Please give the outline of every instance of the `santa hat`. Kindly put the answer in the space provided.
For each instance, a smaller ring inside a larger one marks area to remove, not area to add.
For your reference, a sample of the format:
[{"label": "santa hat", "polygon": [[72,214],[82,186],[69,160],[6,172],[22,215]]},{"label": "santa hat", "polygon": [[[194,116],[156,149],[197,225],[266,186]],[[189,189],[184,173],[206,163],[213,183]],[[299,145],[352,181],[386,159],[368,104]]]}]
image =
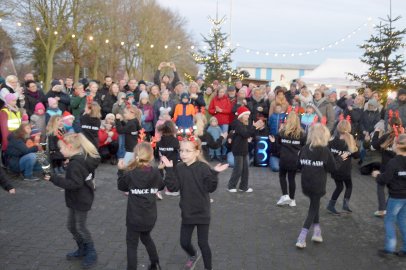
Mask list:
[{"label": "santa hat", "polygon": [[237,114],[238,118],[242,117],[244,115],[250,115],[251,112],[250,112],[248,108],[244,106],[240,106],[237,110]]},{"label": "santa hat", "polygon": [[64,111],[63,115],[62,113],[62,118],[63,120],[67,120],[71,118],[73,119],[74,117],[70,112],[66,111]]},{"label": "santa hat", "polygon": [[40,102],[35,105],[34,113],[38,113],[39,110],[41,110],[45,111],[45,109],[44,105]]},{"label": "santa hat", "polygon": [[6,95],[5,98],[5,102],[8,104],[13,101],[17,100],[17,95],[12,93],[10,93]]},{"label": "santa hat", "polygon": [[50,107],[57,105],[57,100],[54,98],[50,97],[49,99],[48,97],[48,103]]}]

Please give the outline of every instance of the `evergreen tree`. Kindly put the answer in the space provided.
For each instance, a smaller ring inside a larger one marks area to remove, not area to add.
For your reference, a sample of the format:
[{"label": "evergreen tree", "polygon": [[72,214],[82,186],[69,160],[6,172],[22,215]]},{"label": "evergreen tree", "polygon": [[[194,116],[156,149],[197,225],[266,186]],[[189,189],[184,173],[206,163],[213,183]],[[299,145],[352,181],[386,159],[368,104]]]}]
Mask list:
[{"label": "evergreen tree", "polygon": [[231,48],[230,44],[227,44],[228,34],[221,32],[221,27],[225,20],[224,16],[220,21],[216,16],[216,19],[209,18],[210,22],[213,24],[208,37],[202,36],[204,41],[207,45],[207,50],[199,49],[197,53],[193,53],[196,63],[201,64],[205,66],[205,80],[207,84],[211,84],[214,80],[218,80],[223,83],[227,82],[233,77],[237,77],[242,79],[240,74],[231,68],[232,61],[231,56],[236,49],[235,48]]},{"label": "evergreen tree", "polygon": [[360,75],[349,73],[351,78],[364,84],[368,87],[383,94],[388,90],[395,89],[406,86],[406,80],[405,73],[406,63],[403,54],[399,51],[406,46],[402,41],[403,37],[406,33],[406,29],[398,30],[392,25],[402,17],[397,17],[393,19],[389,16],[385,21],[383,18],[379,25],[375,26],[376,34],[372,34],[370,38],[363,44],[359,46],[361,48],[365,50],[363,56],[361,57],[361,61],[369,65],[370,67],[367,73]]}]

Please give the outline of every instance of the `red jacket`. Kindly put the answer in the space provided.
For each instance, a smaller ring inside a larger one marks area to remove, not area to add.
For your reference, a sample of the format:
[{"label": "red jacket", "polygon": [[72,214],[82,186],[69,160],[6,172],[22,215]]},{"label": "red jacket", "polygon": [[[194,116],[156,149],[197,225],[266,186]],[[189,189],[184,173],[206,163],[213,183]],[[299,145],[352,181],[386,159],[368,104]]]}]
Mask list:
[{"label": "red jacket", "polygon": [[[230,123],[230,115],[232,112],[232,107],[231,103],[229,99],[225,94],[221,99],[217,96],[214,97],[211,102],[209,106],[209,113],[217,118],[218,122],[219,125],[228,124]],[[216,112],[216,106],[220,107],[222,110],[222,112]]]},{"label": "red jacket", "polygon": [[[108,138],[108,133],[105,129],[101,129],[101,127],[98,132],[99,143],[99,147],[101,147],[110,144],[110,142],[106,142],[106,141]],[[117,134],[116,128],[113,127],[111,130],[113,132],[112,141],[116,141],[118,138],[118,132]]]}]

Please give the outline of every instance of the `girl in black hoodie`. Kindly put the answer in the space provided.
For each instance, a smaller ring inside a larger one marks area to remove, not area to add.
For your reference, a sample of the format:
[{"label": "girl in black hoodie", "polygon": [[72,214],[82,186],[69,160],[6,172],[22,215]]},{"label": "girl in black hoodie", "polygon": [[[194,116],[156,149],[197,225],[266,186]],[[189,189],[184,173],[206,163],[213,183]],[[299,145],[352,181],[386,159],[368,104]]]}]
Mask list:
[{"label": "girl in black hoodie", "polygon": [[306,238],[308,231],[313,223],[314,232],[312,237],[312,241],[317,242],[323,242],[319,221],[320,198],[325,195],[326,191],[327,172],[334,172],[337,168],[347,157],[349,153],[344,153],[336,159],[327,147],[330,137],[330,133],[326,126],[318,123],[310,127],[308,135],[307,143],[302,149],[299,156],[299,165],[301,168],[301,177],[302,191],[310,200],[310,204],[308,214],[296,243],[296,247],[303,249],[306,247]]},{"label": "girl in black hoodie", "polygon": [[228,168],[228,164],[218,164],[212,169],[202,156],[201,144],[199,140],[192,137],[187,140],[183,140],[180,145],[180,156],[182,163],[178,164],[175,171],[173,168],[173,162],[168,160],[164,155],[161,159],[167,170],[167,174],[164,182],[170,190],[176,191],[180,191],[180,204],[182,220],[180,241],[183,249],[185,250],[189,257],[185,267],[187,269],[194,269],[196,263],[200,257],[200,253],[196,251],[191,242],[192,235],[195,227],[197,226],[198,244],[202,253],[205,269],[211,270],[212,266],[211,251],[208,243],[208,239],[210,219],[210,199],[209,194],[215,191],[218,183],[218,179],[217,175]]},{"label": "girl in black hoodie", "polygon": [[343,190],[345,184],[345,190],[343,204],[343,210],[349,213],[353,212],[349,207],[349,201],[351,196],[352,190],[352,180],[351,176],[352,168],[352,158],[359,158],[359,152],[354,138],[351,134],[351,125],[349,121],[342,119],[338,124],[336,128],[337,134],[329,143],[329,147],[334,156],[336,157],[344,153],[348,153],[348,157],[337,170],[331,173],[332,177],[335,181],[336,187],[334,191],[327,207],[327,210],[331,212],[332,214],[339,215],[339,212],[335,209],[335,205],[338,198]]},{"label": "girl in black hoodie", "polygon": [[[386,209],[385,224],[385,249],[377,251],[380,256],[386,256],[397,255],[400,257],[406,257],[406,177],[406,134],[400,134],[393,144],[393,147],[397,155],[387,163],[385,171],[381,174],[378,170],[373,172],[373,177],[377,177],[377,181],[379,184],[388,186],[389,190],[389,196]],[[400,252],[395,252],[396,248],[396,223],[398,224],[403,240],[403,246]]]},{"label": "girl in black hoodie", "polygon": [[90,182],[92,174],[97,167],[100,161],[100,157],[97,149],[83,134],[77,133],[71,133],[66,135],[58,142],[62,155],[69,160],[66,170],[66,176],[58,174],[45,175],[45,180],[49,180],[55,185],[61,188],[65,189],[65,197],[66,205],[69,209],[68,218],[68,228],[76,241],[78,246],[77,250],[66,255],[67,260],[79,259],[83,258],[82,265],[83,268],[89,268],[96,264],[97,258],[96,252],[91,235],[86,226],[87,215],[92,205],[94,198],[94,192],[92,184]]},{"label": "girl in black hoodie", "polygon": [[135,147],[134,154],[134,159],[127,167],[121,159],[118,164],[118,189],[128,193],[127,214],[126,220],[127,230],[127,270],[137,270],[137,250],[139,238],[146,247],[151,263],[148,269],[153,270],[161,269],[159,265],[159,260],[156,248],[150,234],[154,226],[157,219],[156,192],[163,187],[162,177],[158,169],[152,167],[150,163],[154,160],[153,150],[149,142],[141,142]]},{"label": "girl in black hoodie", "polygon": [[[295,177],[297,171],[298,157],[299,152],[306,142],[306,135],[301,126],[300,120],[297,114],[292,111],[289,114],[285,125],[276,137],[270,136],[271,143],[276,141],[276,147],[280,157],[279,162],[279,178],[282,191],[282,195],[276,205],[280,206],[287,204],[292,207],[296,206],[295,197],[295,192],[296,188]],[[289,186],[289,194],[288,191],[286,177],[288,178]]]},{"label": "girl in black hoodie", "polygon": [[101,124],[101,109],[98,103],[96,102],[90,102],[85,108],[85,112],[80,118],[81,127],[81,131],[86,137],[90,142],[92,142],[95,147],[98,148],[99,143],[98,132],[100,128]]}]

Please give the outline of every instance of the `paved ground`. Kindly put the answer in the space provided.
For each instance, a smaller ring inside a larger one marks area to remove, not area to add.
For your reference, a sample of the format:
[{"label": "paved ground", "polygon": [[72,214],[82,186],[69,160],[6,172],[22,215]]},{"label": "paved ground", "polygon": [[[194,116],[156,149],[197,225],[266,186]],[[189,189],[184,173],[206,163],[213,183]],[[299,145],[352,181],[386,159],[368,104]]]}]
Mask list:
[{"label": "paved ground", "polygon": [[[334,218],[324,210],[328,198],[323,197],[321,215],[321,225],[325,242],[321,244],[313,244],[309,241],[306,250],[296,250],[295,242],[305,217],[309,202],[300,192],[300,176],[296,178],[298,185],[296,208],[280,208],[275,205],[280,195],[280,190],[277,175],[264,168],[250,168],[251,178],[250,182],[255,192],[251,194],[231,194],[226,191],[226,186],[231,169],[221,175],[219,187],[213,196],[210,242],[212,248],[214,269],[406,269],[406,260],[395,260],[382,259],[376,256],[376,249],[383,247],[383,220],[373,217],[372,213],[376,210],[375,185],[371,178],[361,176],[354,171],[354,191],[351,203],[354,214]],[[0,270],[17,270],[80,269],[80,263],[65,261],[65,254],[74,247],[74,243],[65,226],[67,211],[62,190],[46,182],[28,183],[18,180],[13,180],[18,192],[14,197],[0,191]],[[113,270],[126,268],[125,221],[126,197],[116,189],[116,170],[112,165],[103,164],[97,171],[97,190],[93,209],[89,217],[89,224],[99,255],[97,269]],[[186,257],[179,244],[180,212],[178,205],[178,198],[166,197],[159,204],[158,221],[153,232],[153,238],[157,246],[162,268],[166,270],[181,269]],[[139,254],[140,269],[147,269],[148,258],[144,248],[140,243]],[[328,191],[330,195],[334,184],[329,180]],[[201,260],[196,269],[203,269],[203,264]]]}]

